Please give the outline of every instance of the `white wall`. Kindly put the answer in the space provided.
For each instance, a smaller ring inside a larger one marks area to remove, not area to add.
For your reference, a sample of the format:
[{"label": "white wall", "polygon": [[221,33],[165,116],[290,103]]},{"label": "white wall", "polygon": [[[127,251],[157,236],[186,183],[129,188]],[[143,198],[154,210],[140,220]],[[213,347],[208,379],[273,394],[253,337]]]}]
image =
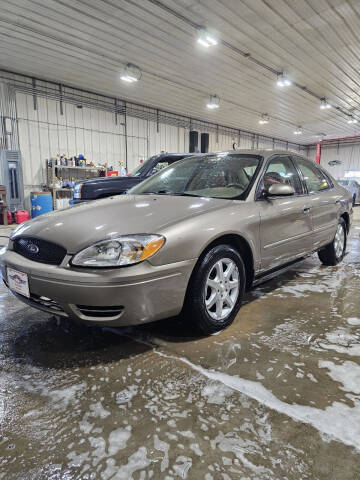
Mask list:
[{"label": "white wall", "polygon": [[[20,149],[22,153],[25,190],[26,197],[33,190],[40,188],[46,182],[45,165],[45,160],[60,154],[70,156],[82,154],[96,165],[103,164],[119,169],[121,161],[125,161],[125,133],[124,116],[119,115],[116,124],[114,114],[99,109],[87,108],[78,109],[74,104],[63,103],[63,116],[60,112],[60,104],[54,100],[37,97],[37,110],[34,109],[33,96],[22,93],[16,93],[16,100]],[[143,160],[161,151],[173,152],[188,151],[188,132],[183,128],[160,124],[158,133],[156,123],[142,119],[127,117],[127,131],[128,169],[129,173]]]},{"label": "white wall", "polygon": [[[346,171],[349,170],[360,170],[360,143],[351,145],[342,144],[338,145],[335,143],[331,145],[323,145],[321,155],[321,165],[332,174],[335,179],[343,178]],[[311,146],[308,150],[308,157],[315,162],[316,154],[316,148]],[[339,165],[331,166],[327,163],[332,160],[339,160],[343,163]]]},{"label": "white wall", "polygon": [[[115,114],[96,108],[85,107],[78,108],[72,103],[63,102],[63,113],[61,114],[60,103],[54,99],[37,96],[37,108],[34,110],[34,99],[30,93],[16,92],[16,102],[20,149],[22,153],[24,177],[26,206],[29,207],[28,198],[31,191],[39,189],[46,181],[45,160],[65,153],[69,157],[83,153],[85,158],[96,165],[103,164],[119,169],[121,160],[125,163],[127,146],[128,172],[130,172],[143,160],[162,151],[169,152],[187,152],[189,147],[189,132],[186,128],[159,123],[144,119],[127,116],[127,144],[125,138],[125,117],[119,114],[115,123]],[[242,133],[238,135],[220,128],[218,134],[213,131],[202,130],[201,126],[194,124],[193,128],[199,132],[199,144],[201,132],[209,132],[209,151],[231,150],[234,142],[238,143],[239,148],[287,148],[286,142],[276,141],[252,134]],[[95,100],[97,95],[89,96]]]}]

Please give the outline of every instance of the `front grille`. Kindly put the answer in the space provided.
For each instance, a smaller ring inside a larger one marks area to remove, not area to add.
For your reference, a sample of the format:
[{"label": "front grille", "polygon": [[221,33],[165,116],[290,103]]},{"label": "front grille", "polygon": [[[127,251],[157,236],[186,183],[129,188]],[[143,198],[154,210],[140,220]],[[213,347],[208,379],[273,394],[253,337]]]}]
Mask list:
[{"label": "front grille", "polygon": [[16,253],[36,262],[54,265],[60,265],[66,254],[66,249],[56,244],[40,239],[32,237],[20,237],[13,240],[13,248]]},{"label": "front grille", "polygon": [[40,296],[33,294],[31,294],[30,300],[37,304],[47,308],[55,312],[56,313],[60,312],[64,312],[63,308],[54,300],[44,296]]},{"label": "front grille", "polygon": [[87,317],[101,318],[105,318],[115,317],[120,315],[125,308],[122,306],[91,306],[77,305],[77,307],[83,315]]},{"label": "front grille", "polygon": [[[63,309],[56,301],[44,296],[39,296],[35,294],[31,294],[30,298],[25,297],[15,292],[12,293],[22,298],[35,308],[38,306],[41,306],[54,313],[64,316],[68,316],[66,312],[65,313]],[[9,288],[8,283],[4,280],[5,285]]]}]

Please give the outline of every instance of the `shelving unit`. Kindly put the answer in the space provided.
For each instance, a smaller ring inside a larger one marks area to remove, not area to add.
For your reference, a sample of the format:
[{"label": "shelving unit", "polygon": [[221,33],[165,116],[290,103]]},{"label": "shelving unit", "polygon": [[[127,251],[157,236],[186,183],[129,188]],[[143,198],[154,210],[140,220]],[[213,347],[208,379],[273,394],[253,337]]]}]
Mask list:
[{"label": "shelving unit", "polygon": [[65,180],[69,180],[73,179],[75,181],[86,180],[92,178],[97,178],[99,175],[99,171],[104,171],[104,176],[107,176],[107,167],[70,166],[55,165],[53,162],[51,166],[48,165],[48,161],[46,161],[46,183],[48,190],[52,192],[53,209],[57,210],[57,199],[62,198],[72,198],[72,188],[61,188],[55,186],[59,177]]}]

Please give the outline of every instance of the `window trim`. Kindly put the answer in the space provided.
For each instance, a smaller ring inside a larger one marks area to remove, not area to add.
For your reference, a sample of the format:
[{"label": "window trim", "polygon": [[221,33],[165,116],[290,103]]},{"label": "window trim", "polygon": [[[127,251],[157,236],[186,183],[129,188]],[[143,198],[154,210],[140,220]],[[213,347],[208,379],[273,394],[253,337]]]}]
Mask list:
[{"label": "window trim", "polygon": [[[281,153],[274,154],[267,159],[264,166],[262,174],[259,177],[258,182],[255,193],[255,201],[261,201],[268,200],[261,195],[261,186],[265,174],[269,165],[269,163],[278,157],[287,157],[290,161],[294,168],[298,176],[300,183],[302,187],[303,193],[299,194],[295,192],[293,195],[285,196],[288,198],[296,198],[301,197],[307,194],[306,191],[306,186],[303,181],[302,176],[299,175],[298,167],[294,163],[291,153]],[[272,196],[271,199],[280,199],[286,198],[283,196]]]}]

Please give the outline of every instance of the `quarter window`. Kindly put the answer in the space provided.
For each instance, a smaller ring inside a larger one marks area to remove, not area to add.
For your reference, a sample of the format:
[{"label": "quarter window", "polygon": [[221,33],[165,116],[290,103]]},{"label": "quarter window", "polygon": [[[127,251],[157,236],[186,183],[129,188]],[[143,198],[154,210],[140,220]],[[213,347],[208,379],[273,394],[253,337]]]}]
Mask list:
[{"label": "quarter window", "polygon": [[271,185],[276,184],[286,184],[292,186],[294,189],[296,194],[302,194],[303,192],[302,185],[300,179],[296,170],[289,156],[277,156],[269,162],[265,173],[263,179],[263,187],[267,190]]},{"label": "quarter window", "polygon": [[319,169],[309,161],[301,158],[297,158],[296,161],[301,172],[309,193],[325,190],[330,188],[329,182],[327,178],[320,169]]}]

